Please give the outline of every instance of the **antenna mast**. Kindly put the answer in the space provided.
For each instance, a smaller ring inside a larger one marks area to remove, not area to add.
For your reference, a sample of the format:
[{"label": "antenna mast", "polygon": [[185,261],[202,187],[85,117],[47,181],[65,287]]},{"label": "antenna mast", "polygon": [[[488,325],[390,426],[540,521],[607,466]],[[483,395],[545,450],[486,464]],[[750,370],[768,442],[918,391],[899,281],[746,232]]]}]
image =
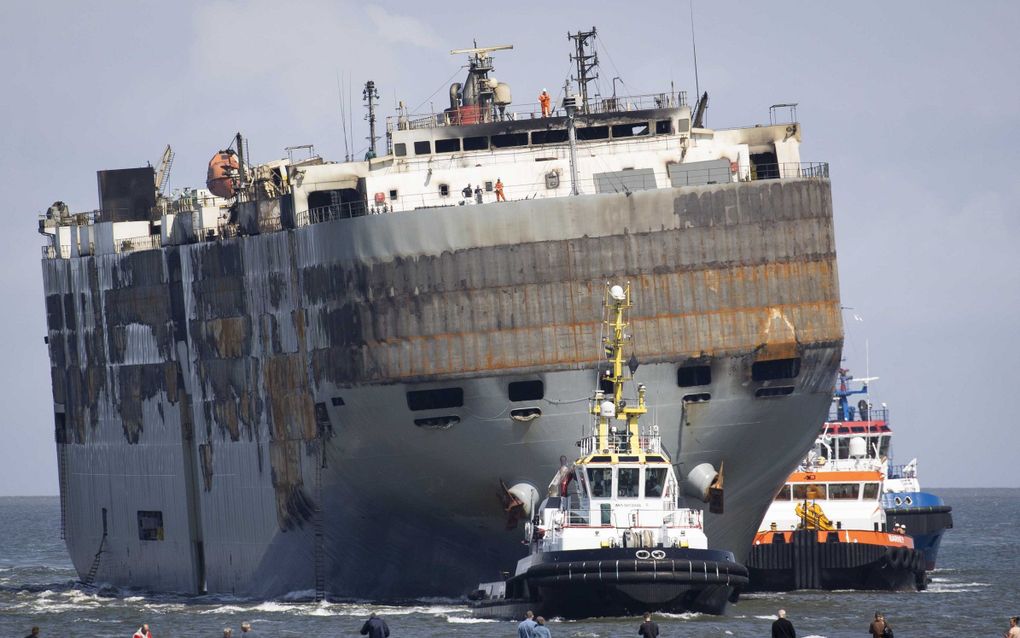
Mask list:
[{"label": "antenna mast", "polygon": [[571,61],[575,62],[577,71],[576,80],[580,98],[579,111],[588,113],[588,96],[587,85],[598,78],[597,70],[598,64],[597,53],[592,50],[597,29],[593,26],[591,30],[586,32],[580,31],[575,34],[568,33],[568,39],[574,40],[575,48],[575,53],[570,56]]},{"label": "antenna mast", "polygon": [[370,130],[370,134],[368,138],[369,144],[369,152],[373,158],[376,157],[376,142],[378,138],[376,134],[375,100],[379,100],[379,95],[376,89],[374,81],[370,80],[366,82],[363,91],[363,98],[367,104],[368,113],[366,117],[369,123]]}]

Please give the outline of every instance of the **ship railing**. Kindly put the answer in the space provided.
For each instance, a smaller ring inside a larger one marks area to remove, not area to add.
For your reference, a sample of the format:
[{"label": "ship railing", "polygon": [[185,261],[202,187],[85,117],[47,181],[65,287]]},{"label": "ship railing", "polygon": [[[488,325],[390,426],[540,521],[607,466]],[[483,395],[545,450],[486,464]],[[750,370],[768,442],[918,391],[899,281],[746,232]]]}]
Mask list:
[{"label": "ship railing", "polygon": [[[540,102],[516,104],[501,108],[495,105],[481,109],[469,106],[453,110],[388,116],[386,120],[386,132],[437,128],[452,126],[543,119]],[[653,109],[679,108],[687,105],[686,90],[675,94],[668,92],[630,96],[593,97],[588,100],[586,107],[580,110],[581,115],[621,113]],[[566,115],[560,100],[551,104],[551,117],[562,117]]]},{"label": "ship railing", "polygon": [[115,252],[130,252],[160,248],[162,244],[160,234],[148,235],[125,238],[116,239],[114,244]]},{"label": "ship railing", "polygon": [[[594,434],[586,437],[580,441],[582,455],[586,456],[597,453],[630,453],[630,436],[625,433],[609,434],[606,448],[600,448],[598,444],[598,436]],[[661,435],[638,435],[638,446],[647,453],[662,453],[661,440]]]},{"label": "ship railing", "polygon": [[863,414],[856,405],[851,405],[852,411],[852,419],[848,421],[843,420],[842,415],[839,413],[837,408],[831,408],[827,420],[827,424],[840,423],[851,426],[862,422],[873,421],[879,421],[888,422],[889,412],[889,408],[875,407],[869,409]]},{"label": "ship railing", "polygon": [[699,510],[682,508],[674,509],[652,508],[632,508],[621,507],[610,510],[608,518],[599,508],[572,508],[563,511],[563,528],[595,528],[612,527],[621,529],[632,528],[688,528],[699,529],[703,527],[703,513]]},{"label": "ship railing", "polygon": [[886,478],[891,479],[895,479],[916,478],[916,465],[912,464],[902,464],[900,465],[890,465],[887,469]]},{"label": "ship railing", "polygon": [[295,216],[298,226],[302,226],[362,216],[370,213],[367,202],[355,201],[310,208],[299,212]]}]

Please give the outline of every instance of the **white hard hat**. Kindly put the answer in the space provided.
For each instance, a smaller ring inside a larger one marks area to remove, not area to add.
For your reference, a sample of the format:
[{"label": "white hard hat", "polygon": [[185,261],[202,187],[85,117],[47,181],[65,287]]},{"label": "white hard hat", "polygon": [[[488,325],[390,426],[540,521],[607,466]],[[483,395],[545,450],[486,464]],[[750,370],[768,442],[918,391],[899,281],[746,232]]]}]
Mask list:
[{"label": "white hard hat", "polygon": [[544,88],[543,87],[542,92],[546,92],[548,91]]}]

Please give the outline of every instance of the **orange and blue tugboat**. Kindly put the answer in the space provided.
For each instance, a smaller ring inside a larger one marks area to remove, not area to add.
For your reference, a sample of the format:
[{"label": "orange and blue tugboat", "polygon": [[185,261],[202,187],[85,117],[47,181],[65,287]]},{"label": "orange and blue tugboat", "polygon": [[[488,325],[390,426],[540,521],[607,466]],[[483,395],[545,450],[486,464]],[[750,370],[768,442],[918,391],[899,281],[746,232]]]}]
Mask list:
[{"label": "orange and blue tugboat", "polygon": [[881,501],[885,476],[885,461],[863,433],[849,437],[835,436],[826,429],[800,467],[791,475],[770,506],[755,538],[747,563],[750,578],[749,591],[785,591],[801,589],[829,589],[914,590],[924,588],[926,563],[923,552],[916,549],[912,538],[897,524],[891,530]]}]

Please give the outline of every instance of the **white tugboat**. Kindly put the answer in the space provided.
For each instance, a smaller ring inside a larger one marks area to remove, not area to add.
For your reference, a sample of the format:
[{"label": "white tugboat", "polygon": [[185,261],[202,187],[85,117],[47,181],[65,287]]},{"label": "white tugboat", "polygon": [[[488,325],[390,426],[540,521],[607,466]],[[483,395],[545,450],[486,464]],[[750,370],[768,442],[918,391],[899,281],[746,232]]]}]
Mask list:
[{"label": "white tugboat", "polygon": [[[519,561],[514,575],[505,580],[480,584],[472,596],[474,614],[481,617],[516,618],[529,609],[546,616],[576,617],[630,615],[648,611],[723,613],[727,602],[735,599],[748,580],[746,570],[729,551],[709,550],[701,511],[680,506],[682,489],[667,451],[663,448],[657,425],[642,431],[638,419],[647,412],[645,385],[637,384],[636,398],[624,398],[625,367],[633,374],[638,361],[624,359],[625,313],[631,307],[630,286],[609,288],[606,301],[608,337],[603,340],[610,365],[591,403],[592,425],[579,444],[581,455],[571,466],[561,456],[562,466],[550,484],[547,495],[535,509],[539,494],[510,489],[532,521],[524,526],[530,553]],[[706,483],[706,501],[722,486]]]}]

